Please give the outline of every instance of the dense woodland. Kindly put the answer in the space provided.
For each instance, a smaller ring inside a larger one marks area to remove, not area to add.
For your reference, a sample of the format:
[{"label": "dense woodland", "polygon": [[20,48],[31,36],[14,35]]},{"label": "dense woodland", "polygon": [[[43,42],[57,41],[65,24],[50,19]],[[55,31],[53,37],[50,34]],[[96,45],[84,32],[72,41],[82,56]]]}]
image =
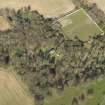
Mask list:
[{"label": "dense woodland", "polygon": [[11,66],[13,67],[15,72],[19,75],[20,75],[23,80],[28,86],[30,90],[30,91],[35,99],[36,105],[43,105],[43,101],[45,97],[49,95],[51,96],[52,94],[52,88],[54,88],[62,92],[64,89],[65,85],[70,86],[74,85],[78,85],[81,82],[85,82],[89,80],[97,78],[101,75],[105,74],[105,35],[98,35],[93,37],[89,39],[85,42],[76,37],[73,39],[66,39],[62,32],[61,25],[57,22],[55,22],[55,19],[49,18],[45,18],[36,11],[31,11],[29,6],[28,8],[23,8],[17,11],[11,10],[9,9],[1,10],[1,15],[5,17],[11,25],[11,29],[8,30],[3,32],[0,32],[0,64]]}]

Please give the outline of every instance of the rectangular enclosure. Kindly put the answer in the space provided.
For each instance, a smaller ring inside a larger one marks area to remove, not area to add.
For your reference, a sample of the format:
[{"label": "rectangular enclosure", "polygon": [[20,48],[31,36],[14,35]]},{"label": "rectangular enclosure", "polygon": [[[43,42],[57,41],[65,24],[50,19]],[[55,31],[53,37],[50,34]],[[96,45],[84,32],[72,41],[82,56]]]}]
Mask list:
[{"label": "rectangular enclosure", "polygon": [[70,14],[65,16],[65,17],[59,19],[60,23],[61,23],[63,31],[66,36],[70,38],[75,38],[73,37],[78,36],[80,39],[84,40],[86,40],[90,37],[88,36],[91,36],[103,33],[102,29],[98,26],[86,12],[85,10],[81,8],[81,9],[78,10]]}]

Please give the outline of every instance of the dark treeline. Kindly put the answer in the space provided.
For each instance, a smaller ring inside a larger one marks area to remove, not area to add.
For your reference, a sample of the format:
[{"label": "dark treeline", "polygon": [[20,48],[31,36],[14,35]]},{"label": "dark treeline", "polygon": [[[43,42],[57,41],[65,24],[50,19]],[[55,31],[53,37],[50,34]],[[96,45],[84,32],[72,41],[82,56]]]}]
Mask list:
[{"label": "dark treeline", "polygon": [[18,75],[20,75],[25,82],[28,86],[30,90],[30,91],[35,98],[35,100],[36,104],[41,105],[43,104],[43,101],[45,97],[49,95],[51,96],[52,94],[52,88],[55,88],[60,91],[63,91],[65,85],[70,86],[79,84],[82,80],[82,82],[86,82],[88,80],[94,79],[101,75],[105,73],[105,35],[101,36],[102,35],[98,35],[92,38],[85,42],[76,37],[72,40],[65,38],[63,34],[59,23],[53,24],[54,20],[54,19],[49,18],[45,18],[36,11],[31,11],[29,7],[18,10],[17,12],[13,10],[9,10],[9,9],[2,10],[1,14],[6,18],[11,25],[12,29],[2,32],[0,32],[0,62],[1,64],[10,65],[14,67],[14,71],[16,71]]}]

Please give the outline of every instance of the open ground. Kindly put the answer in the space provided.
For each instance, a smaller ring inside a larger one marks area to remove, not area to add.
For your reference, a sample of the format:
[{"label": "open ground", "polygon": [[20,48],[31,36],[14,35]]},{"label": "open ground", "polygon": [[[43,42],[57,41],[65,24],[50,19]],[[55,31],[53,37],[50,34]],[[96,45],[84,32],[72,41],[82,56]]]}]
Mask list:
[{"label": "open ground", "polygon": [[[16,10],[21,9],[19,8],[30,6],[32,10],[35,10],[40,11],[38,12],[42,14],[46,17],[58,17],[58,16],[63,14],[69,11],[72,11],[75,7],[73,3],[72,4],[72,0],[0,0],[0,9],[3,8],[12,8]],[[5,19],[1,19],[1,16],[0,18],[0,30],[3,31],[9,28],[10,28],[8,23],[7,23]]]},{"label": "open ground", "polygon": [[15,77],[17,76],[13,74],[15,73],[6,72],[6,70],[0,69],[0,105],[34,105],[32,98],[29,93],[27,88],[26,87],[18,78],[19,77]]},{"label": "open ground", "polygon": [[37,10],[42,14],[46,16],[54,17],[59,16],[59,15],[67,12],[73,10],[75,6],[74,5],[72,2],[72,0],[0,0],[0,8],[6,8],[4,7],[12,8],[16,9],[16,10],[22,7],[24,7],[30,5],[33,10]]},{"label": "open ground", "polygon": [[1,15],[0,17],[0,30],[3,31],[9,29],[10,27],[9,23],[5,20],[7,19],[4,19]]},{"label": "open ground", "polygon": [[59,19],[59,21],[62,25],[63,31],[66,36],[70,38],[74,38],[74,36],[78,36],[79,38],[83,40],[87,40],[89,37],[90,36],[97,35],[103,33],[102,29],[98,26],[86,12],[85,10],[81,8],[81,9],[78,10],[70,14],[63,17],[64,18]]},{"label": "open ground", "polygon": [[96,3],[100,9],[102,9],[105,13],[105,0],[87,0],[91,3]]}]

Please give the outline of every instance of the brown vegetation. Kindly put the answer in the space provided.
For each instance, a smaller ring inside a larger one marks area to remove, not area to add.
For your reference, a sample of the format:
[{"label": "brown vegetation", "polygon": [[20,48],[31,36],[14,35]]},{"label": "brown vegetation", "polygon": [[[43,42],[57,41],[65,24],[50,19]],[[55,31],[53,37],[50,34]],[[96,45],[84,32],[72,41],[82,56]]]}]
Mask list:
[{"label": "brown vegetation", "polygon": [[2,31],[10,29],[10,24],[5,20],[7,19],[4,19],[1,15],[0,18],[0,30]]},{"label": "brown vegetation", "polygon": [[102,9],[105,13],[105,0],[88,0],[89,3],[96,3],[100,9]]},{"label": "brown vegetation", "polygon": [[[76,37],[73,39],[67,39],[62,32],[61,26],[58,21],[58,23],[54,24],[55,20],[51,18],[45,18],[36,11],[31,11],[29,7],[22,9],[21,9],[17,11],[6,9],[3,11],[5,17],[11,25],[13,28],[9,30],[2,32],[0,32],[0,64],[9,65],[13,67],[15,72],[22,77],[23,81],[27,84],[30,90],[30,91],[35,99],[36,104],[41,105],[43,104],[44,100],[45,97],[52,94],[52,88],[62,91],[64,90],[65,85],[69,86],[74,85],[78,85],[82,80],[86,82],[88,80],[92,80],[100,76],[101,75],[105,74],[105,35],[98,35],[91,38],[86,42],[83,41]],[[78,103],[77,99],[73,98],[73,103]],[[89,44],[90,47],[86,47],[85,44]]]}]

